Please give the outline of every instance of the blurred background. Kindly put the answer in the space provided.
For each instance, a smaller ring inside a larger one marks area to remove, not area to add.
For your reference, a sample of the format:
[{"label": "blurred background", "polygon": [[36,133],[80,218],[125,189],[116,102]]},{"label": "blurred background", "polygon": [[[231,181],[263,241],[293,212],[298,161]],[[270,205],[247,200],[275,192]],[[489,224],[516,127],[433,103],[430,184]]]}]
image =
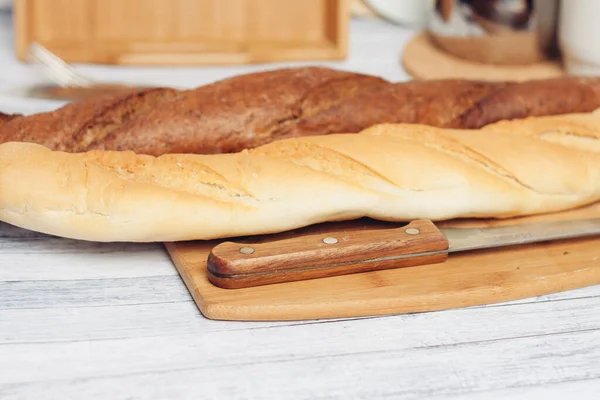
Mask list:
[{"label": "blurred background", "polygon": [[0,0],[0,112],[31,113],[55,108],[67,102],[117,89],[123,85],[192,88],[234,75],[290,66],[319,65],[376,75],[392,81],[419,79],[464,78],[491,80],[524,80],[569,75],[597,75],[600,68],[600,29],[594,18],[600,11],[600,1],[572,0],[282,0]]}]

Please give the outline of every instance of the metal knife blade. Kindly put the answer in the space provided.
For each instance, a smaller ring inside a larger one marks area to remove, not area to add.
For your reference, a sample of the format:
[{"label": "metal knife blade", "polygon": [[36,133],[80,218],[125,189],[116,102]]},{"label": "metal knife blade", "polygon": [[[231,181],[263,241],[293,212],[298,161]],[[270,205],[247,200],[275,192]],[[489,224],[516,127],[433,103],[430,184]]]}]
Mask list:
[{"label": "metal knife blade", "polygon": [[480,228],[440,228],[441,233],[449,240],[449,252],[453,252],[519,245],[541,242],[584,237],[595,235],[600,235],[600,218],[590,219],[555,221]]}]

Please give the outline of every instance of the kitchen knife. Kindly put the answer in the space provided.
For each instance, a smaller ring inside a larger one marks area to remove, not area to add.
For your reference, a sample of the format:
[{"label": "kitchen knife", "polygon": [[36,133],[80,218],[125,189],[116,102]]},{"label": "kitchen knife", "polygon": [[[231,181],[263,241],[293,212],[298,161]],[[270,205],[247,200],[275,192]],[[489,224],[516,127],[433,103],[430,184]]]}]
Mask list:
[{"label": "kitchen knife", "polygon": [[207,262],[209,280],[217,286],[225,288],[239,288],[319,278],[386,269],[441,263],[445,261],[450,253],[494,248],[600,235],[600,218],[533,223],[483,228],[439,228],[430,220],[416,220],[402,226],[391,229],[366,229],[358,230],[340,229],[326,232],[320,231],[283,237],[277,236],[255,241],[226,241],[214,247],[209,254]]}]

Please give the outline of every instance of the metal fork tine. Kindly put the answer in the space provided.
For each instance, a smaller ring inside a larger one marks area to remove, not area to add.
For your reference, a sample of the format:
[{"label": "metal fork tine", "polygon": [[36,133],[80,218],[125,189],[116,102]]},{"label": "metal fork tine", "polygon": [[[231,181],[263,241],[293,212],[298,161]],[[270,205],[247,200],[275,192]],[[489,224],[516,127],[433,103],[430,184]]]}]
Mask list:
[{"label": "metal fork tine", "polygon": [[[47,85],[40,85],[13,92],[30,97],[50,98],[70,101],[85,98],[87,98],[86,92],[89,93],[86,89],[91,89],[96,86],[103,86],[103,84],[92,79],[90,79],[77,72],[73,66],[66,62],[39,43],[33,42],[29,47],[25,58],[37,67],[42,68],[45,75],[54,82],[57,86],[77,88],[77,90],[62,91],[48,90]],[[120,83],[115,82],[114,88],[110,89],[110,83],[105,93],[112,91],[116,93],[127,87],[134,89],[142,89],[155,86],[151,85],[140,85]]]},{"label": "metal fork tine", "polygon": [[47,65],[43,61],[38,59],[34,57],[30,57],[30,60],[35,62],[36,66],[42,68],[44,73],[51,79],[57,83],[62,86],[66,86],[70,84],[70,79],[60,72],[51,66]]},{"label": "metal fork tine", "polygon": [[63,86],[89,86],[95,82],[81,75],[69,64],[65,62],[36,41],[29,46],[28,56],[40,65],[46,67],[46,72],[58,83]]},{"label": "metal fork tine", "polygon": [[38,43],[33,43],[31,49],[32,53],[39,59],[46,62],[51,65],[62,68],[65,73],[68,73],[72,76],[78,76],[73,67],[65,62],[47,49]]},{"label": "metal fork tine", "polygon": [[73,81],[73,79],[63,73],[59,70],[47,65],[40,61],[39,66],[43,67],[45,74],[51,79],[57,83],[62,86],[73,86],[74,84],[79,85]]},{"label": "metal fork tine", "polygon": [[51,78],[62,86],[67,86],[75,84],[80,85],[70,74],[59,68],[57,68],[51,64],[48,64],[45,60],[36,58],[34,60],[38,66],[43,67],[44,71],[43,72]]},{"label": "metal fork tine", "polygon": [[32,52],[36,59],[44,65],[48,66],[50,70],[61,77],[61,82],[73,83],[75,82],[79,84],[86,85],[91,83],[90,80],[81,77],[73,68],[56,57],[51,53],[38,46],[34,46]]}]

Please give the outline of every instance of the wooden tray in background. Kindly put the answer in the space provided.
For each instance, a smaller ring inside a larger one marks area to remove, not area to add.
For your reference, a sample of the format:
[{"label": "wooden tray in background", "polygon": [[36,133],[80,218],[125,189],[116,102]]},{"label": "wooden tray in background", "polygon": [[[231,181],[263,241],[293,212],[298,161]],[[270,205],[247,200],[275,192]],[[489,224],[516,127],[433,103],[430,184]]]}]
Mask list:
[{"label": "wooden tray in background", "polygon": [[[219,242],[178,242],[165,244],[170,256],[201,311],[207,318],[225,320],[296,320],[368,316],[431,311],[496,303],[600,284],[600,238],[582,239],[450,255],[446,263],[373,272],[241,289],[221,289],[208,282],[206,270],[206,259],[210,249]],[[529,221],[600,217],[600,203],[564,213],[500,221],[449,221],[439,226],[502,225]]]},{"label": "wooden tray in background", "polygon": [[343,59],[347,53],[347,38],[350,15],[349,0],[314,0],[306,1],[284,0],[29,0],[14,0],[14,21],[17,58],[23,61],[30,42],[37,41],[68,62],[77,62],[128,65],[178,65],[241,64],[305,60]]}]

